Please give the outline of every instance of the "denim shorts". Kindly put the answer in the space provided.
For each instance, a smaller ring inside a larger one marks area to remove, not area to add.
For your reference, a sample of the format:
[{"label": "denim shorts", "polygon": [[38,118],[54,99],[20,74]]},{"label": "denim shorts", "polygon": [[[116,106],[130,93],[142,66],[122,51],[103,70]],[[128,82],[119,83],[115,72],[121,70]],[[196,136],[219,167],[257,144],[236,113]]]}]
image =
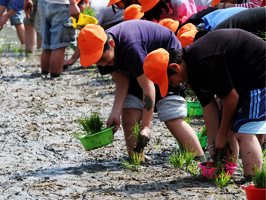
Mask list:
[{"label": "denim shorts", "polygon": [[[173,119],[179,118],[183,118],[187,116],[187,104],[186,100],[182,97],[178,95],[170,95],[158,101],[156,105],[157,109],[158,117],[162,122],[166,122]],[[143,104],[142,100],[135,96],[131,94],[127,94],[126,100],[124,104],[123,109],[137,109],[142,110],[143,108]]]},{"label": "denim shorts", "polygon": [[59,4],[49,3],[43,0],[39,0],[38,3],[38,10],[40,15],[41,21],[41,31],[43,40],[42,47],[44,50],[47,49],[53,50],[58,49],[63,47],[74,46],[76,45],[76,39],[75,34],[76,30],[73,28],[69,10],[69,5],[65,4]]},{"label": "denim shorts", "polygon": [[239,96],[239,100],[237,108],[235,115],[234,122],[232,129],[234,133],[258,134],[266,134],[266,98],[265,91],[266,93],[266,88],[262,88],[260,89],[256,89],[244,94],[240,94]]},{"label": "denim shorts", "polygon": [[40,25],[40,17],[39,13],[37,9],[37,6],[38,0],[32,0],[33,4],[33,11],[34,12],[30,13],[30,18],[25,17],[23,21],[25,23],[23,24],[28,24],[34,26],[35,30],[36,30],[37,36],[38,39],[42,39]]},{"label": "denim shorts", "polygon": [[[12,25],[16,25],[23,24],[23,15],[22,11],[19,11],[16,13],[11,17],[10,18],[10,24]],[[15,0],[10,0],[8,5],[7,8],[7,12],[9,12],[11,10],[12,6],[12,5]]]}]

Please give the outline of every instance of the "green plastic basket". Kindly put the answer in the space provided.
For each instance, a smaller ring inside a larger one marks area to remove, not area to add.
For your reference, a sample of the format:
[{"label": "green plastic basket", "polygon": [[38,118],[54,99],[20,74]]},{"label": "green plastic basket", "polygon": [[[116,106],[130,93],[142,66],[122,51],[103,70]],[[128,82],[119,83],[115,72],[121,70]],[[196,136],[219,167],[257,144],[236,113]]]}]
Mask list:
[{"label": "green plastic basket", "polygon": [[[207,136],[201,137],[201,133],[196,133],[198,138],[199,138],[200,143],[202,148],[206,148],[207,144]],[[180,145],[176,139],[174,140],[178,143],[180,151],[181,150],[183,150],[182,146]]]},{"label": "green plastic basket", "polygon": [[187,114],[189,115],[191,111],[191,109],[193,109],[194,115],[197,116],[202,116],[203,114],[202,107],[200,103],[201,102],[197,102],[187,101]]},{"label": "green plastic basket", "polygon": [[85,150],[89,150],[97,148],[104,146],[113,142],[113,128],[115,127],[110,127],[112,128],[107,128],[97,133],[80,137],[78,137],[82,144],[85,149]]}]

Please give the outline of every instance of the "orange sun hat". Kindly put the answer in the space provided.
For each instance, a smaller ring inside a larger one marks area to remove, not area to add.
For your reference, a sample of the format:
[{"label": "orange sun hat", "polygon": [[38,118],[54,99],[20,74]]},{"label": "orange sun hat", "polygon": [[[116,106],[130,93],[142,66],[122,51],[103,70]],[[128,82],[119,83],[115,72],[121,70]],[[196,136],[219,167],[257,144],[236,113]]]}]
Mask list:
[{"label": "orange sun hat", "polygon": [[198,31],[195,26],[195,25],[191,23],[188,23],[186,24],[179,29],[177,33],[177,38],[181,43],[182,47],[188,46],[189,45],[193,43],[194,41],[195,36]]},{"label": "orange sun hat", "polygon": [[160,93],[163,98],[167,95],[168,89],[168,78],[167,71],[169,60],[169,54],[165,49],[161,48],[158,49],[153,51],[149,53],[146,57],[143,65],[143,69],[146,76],[153,82],[158,85],[159,85]]},{"label": "orange sun hat", "polygon": [[159,23],[159,24],[164,26],[172,30],[173,33],[175,33],[179,25],[179,22],[170,18],[166,18],[162,19]]},{"label": "orange sun hat", "polygon": [[122,0],[110,0],[109,4],[106,6],[108,7],[117,3],[121,1]]},{"label": "orange sun hat", "polygon": [[141,10],[141,6],[137,4],[133,4],[129,6],[124,10],[124,21],[126,21],[136,19],[141,19],[144,15],[144,13],[139,10]]},{"label": "orange sun hat", "polygon": [[141,12],[146,12],[152,9],[160,0],[139,0],[139,2],[141,5]]},{"label": "orange sun hat", "polygon": [[96,63],[101,57],[103,53],[104,46],[107,40],[107,36],[103,28],[99,25],[92,24],[88,24],[81,30],[78,36],[78,46],[80,50],[80,62],[82,66],[86,67]]}]

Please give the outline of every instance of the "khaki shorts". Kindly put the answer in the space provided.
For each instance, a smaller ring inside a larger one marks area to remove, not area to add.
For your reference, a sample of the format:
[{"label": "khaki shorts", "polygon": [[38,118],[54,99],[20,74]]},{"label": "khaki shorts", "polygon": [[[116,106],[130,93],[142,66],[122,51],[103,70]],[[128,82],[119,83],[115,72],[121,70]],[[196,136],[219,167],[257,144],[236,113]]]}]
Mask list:
[{"label": "khaki shorts", "polygon": [[[186,100],[182,97],[178,95],[169,95],[171,96],[167,96],[159,101],[158,101],[156,105],[157,109],[158,117],[160,121],[165,122],[178,118],[185,118],[187,115],[187,104]],[[129,94],[128,93],[126,100],[124,104],[123,109],[137,109],[142,110],[143,108],[143,103],[140,99],[133,95]]]}]

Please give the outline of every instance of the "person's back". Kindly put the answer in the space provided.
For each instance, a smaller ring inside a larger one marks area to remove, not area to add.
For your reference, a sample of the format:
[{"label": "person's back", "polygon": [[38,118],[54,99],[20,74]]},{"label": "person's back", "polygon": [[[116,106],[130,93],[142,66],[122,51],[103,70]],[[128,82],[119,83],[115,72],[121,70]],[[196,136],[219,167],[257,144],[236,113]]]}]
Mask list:
[{"label": "person's back", "polygon": [[90,3],[90,7],[95,11],[95,15],[94,17],[98,20],[98,24],[100,25],[105,29],[106,29],[124,20],[123,19],[124,10],[116,10],[116,13],[114,13],[112,7],[107,7],[109,0],[100,0],[102,1],[96,0],[91,0]]}]

